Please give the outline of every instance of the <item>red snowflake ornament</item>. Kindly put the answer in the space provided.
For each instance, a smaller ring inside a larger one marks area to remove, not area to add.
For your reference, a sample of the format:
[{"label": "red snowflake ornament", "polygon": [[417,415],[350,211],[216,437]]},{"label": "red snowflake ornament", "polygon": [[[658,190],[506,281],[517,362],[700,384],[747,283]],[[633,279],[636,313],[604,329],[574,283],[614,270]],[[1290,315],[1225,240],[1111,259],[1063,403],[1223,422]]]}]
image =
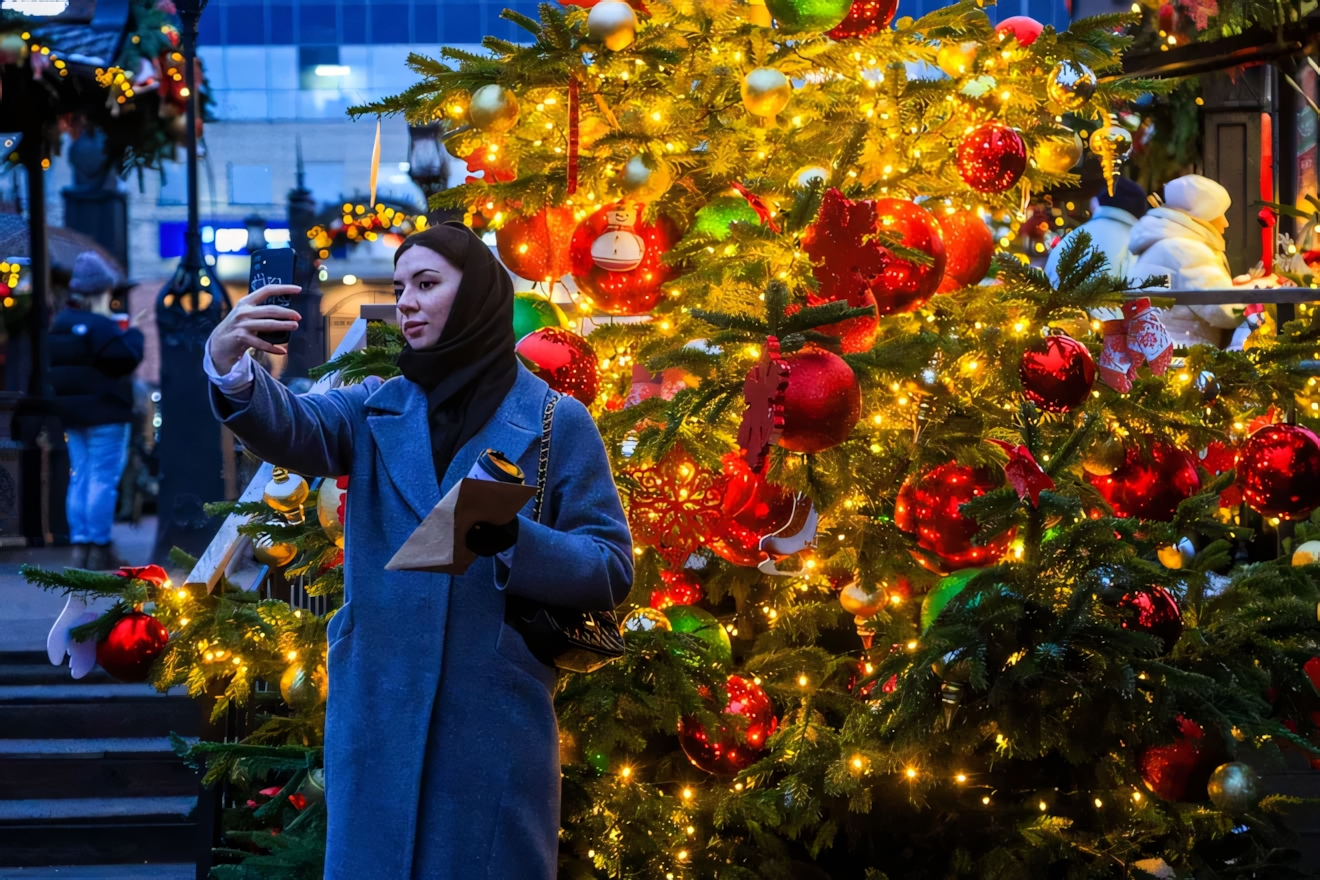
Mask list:
[{"label": "red snowflake ornament", "polygon": [[780,356],[779,340],[772,336],[767,338],[766,348],[760,361],[748,374],[744,387],[744,399],[746,406],[739,429],[738,442],[749,468],[755,473],[762,474],[768,454],[768,448],[781,437],[784,425],[784,400],[789,381],[790,367]]},{"label": "red snowflake ornament", "polygon": [[715,528],[722,516],[722,494],[719,476],[693,460],[681,444],[675,446],[653,465],[630,469],[628,473],[635,484],[629,495],[628,518],[632,533],[637,540],[652,547],[672,569],[680,569],[684,561]]}]

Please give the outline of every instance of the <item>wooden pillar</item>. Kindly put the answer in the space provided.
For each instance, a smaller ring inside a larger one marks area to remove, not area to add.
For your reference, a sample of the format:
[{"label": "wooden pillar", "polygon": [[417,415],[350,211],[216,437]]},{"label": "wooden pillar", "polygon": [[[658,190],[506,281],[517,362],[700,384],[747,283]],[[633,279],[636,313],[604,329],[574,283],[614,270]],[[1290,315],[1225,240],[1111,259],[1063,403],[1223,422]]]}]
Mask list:
[{"label": "wooden pillar", "polygon": [[1258,212],[1261,141],[1260,113],[1273,111],[1274,69],[1267,65],[1241,70],[1206,74],[1201,77],[1204,103],[1204,175],[1218,182],[1227,189],[1232,201],[1227,217],[1230,225],[1226,233],[1228,263],[1234,275],[1244,273],[1260,260],[1260,229],[1257,217]]}]

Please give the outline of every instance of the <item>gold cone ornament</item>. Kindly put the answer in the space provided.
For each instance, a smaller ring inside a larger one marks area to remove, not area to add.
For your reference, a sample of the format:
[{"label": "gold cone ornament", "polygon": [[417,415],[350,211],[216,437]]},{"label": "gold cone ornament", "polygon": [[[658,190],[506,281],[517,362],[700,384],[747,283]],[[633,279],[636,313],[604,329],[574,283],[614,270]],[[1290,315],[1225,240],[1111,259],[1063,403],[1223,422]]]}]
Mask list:
[{"label": "gold cone ornament", "polygon": [[1122,164],[1130,154],[1133,146],[1132,136],[1126,129],[1115,124],[1111,121],[1091,134],[1089,142],[1090,149],[1099,157],[1110,196],[1114,195],[1114,181],[1118,175]]},{"label": "gold cone ornament", "polygon": [[317,509],[318,521],[328,538],[338,547],[342,549],[344,545],[344,528],[339,519],[339,506],[346,490],[339,489],[336,481],[330,477],[322,481],[318,490]]},{"label": "gold cone ornament", "polygon": [[607,49],[616,52],[626,48],[634,42],[638,24],[635,12],[629,4],[620,0],[602,0],[590,9],[587,21],[588,34],[591,39],[604,43]]},{"label": "gold cone ornament", "polygon": [[773,118],[787,106],[791,95],[791,85],[787,77],[775,68],[760,67],[753,70],[745,76],[741,86],[741,96],[745,107],[750,114],[763,118]]},{"label": "gold cone ornament", "polygon": [[472,95],[468,109],[468,117],[473,127],[485,133],[496,134],[506,132],[515,126],[519,117],[519,107],[517,99],[513,92],[496,84],[489,84],[476,90]]},{"label": "gold cone ornament", "polygon": [[306,481],[299,475],[289,473],[286,469],[277,467],[273,469],[272,476],[264,488],[263,499],[267,505],[282,515],[287,522],[294,525],[301,524],[305,519],[303,504],[308,497],[309,491]]}]

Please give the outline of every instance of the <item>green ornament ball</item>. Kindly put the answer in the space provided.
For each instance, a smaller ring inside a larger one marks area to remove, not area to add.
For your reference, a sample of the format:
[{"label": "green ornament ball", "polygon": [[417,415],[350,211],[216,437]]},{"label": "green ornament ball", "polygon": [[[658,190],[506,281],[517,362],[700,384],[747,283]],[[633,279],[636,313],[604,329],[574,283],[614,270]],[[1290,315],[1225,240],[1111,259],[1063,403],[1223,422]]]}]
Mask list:
[{"label": "green ornament ball", "polygon": [[765,0],[768,9],[782,31],[795,33],[816,31],[821,32],[832,29],[846,18],[852,6],[852,0]]},{"label": "green ornament ball", "polygon": [[695,606],[672,606],[663,610],[672,625],[672,632],[689,634],[706,643],[714,657],[726,665],[732,662],[732,648],[730,638],[726,630],[710,612]]},{"label": "green ornament ball", "polygon": [[923,601],[921,612],[921,627],[923,633],[931,627],[945,607],[964,590],[973,577],[980,573],[980,569],[962,569],[943,578],[928,592]]},{"label": "green ornament ball", "polygon": [[740,222],[752,225],[760,225],[760,218],[745,198],[738,196],[723,196],[717,198],[696,212],[693,223],[689,230],[689,234],[699,234],[713,238],[718,241],[726,240],[731,233],[731,223]]},{"label": "green ornament ball", "polygon": [[568,330],[570,326],[567,316],[560,307],[541,295],[530,292],[520,292],[515,295],[513,310],[513,321],[515,340],[521,340],[526,336],[538,330],[549,327]]}]

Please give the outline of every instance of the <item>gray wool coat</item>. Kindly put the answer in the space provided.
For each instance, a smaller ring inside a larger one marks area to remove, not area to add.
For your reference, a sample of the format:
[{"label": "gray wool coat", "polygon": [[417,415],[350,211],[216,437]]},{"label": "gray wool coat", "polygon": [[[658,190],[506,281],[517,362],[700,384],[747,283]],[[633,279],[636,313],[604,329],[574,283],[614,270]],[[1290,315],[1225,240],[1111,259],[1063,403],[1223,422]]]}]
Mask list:
[{"label": "gray wool coat", "polygon": [[491,558],[479,559],[463,576],[384,570],[385,564],[427,513],[489,447],[502,452],[535,478],[547,385],[520,366],[517,381],[492,418],[458,453],[439,482],[431,457],[425,393],[403,377],[341,388],[319,396],[295,396],[259,368],[249,400],[229,400],[212,388],[215,414],[262,459],[307,475],[351,475],[346,512],[345,603],[329,624],[329,685],[325,758],[329,829],[325,877],[335,880],[475,880],[550,880],[556,875],[560,781],[557,726],[551,697],[556,672],[533,657],[519,633],[504,622],[505,597],[509,594],[584,610],[609,610],[623,601],[632,583],[631,539],[601,438],[585,407],[569,396],[560,401],[555,414],[542,524],[530,521],[530,504],[523,512],[511,567]]}]

